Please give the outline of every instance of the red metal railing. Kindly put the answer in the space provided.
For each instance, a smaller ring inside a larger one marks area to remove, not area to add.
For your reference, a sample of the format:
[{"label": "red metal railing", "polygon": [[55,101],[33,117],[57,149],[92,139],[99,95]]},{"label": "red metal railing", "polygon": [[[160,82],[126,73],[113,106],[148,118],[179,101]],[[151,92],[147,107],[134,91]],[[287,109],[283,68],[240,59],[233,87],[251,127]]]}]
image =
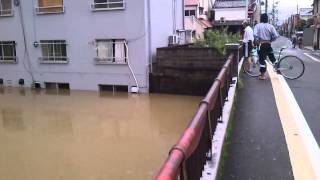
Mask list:
[{"label": "red metal railing", "polygon": [[168,158],[162,167],[156,178],[158,180],[174,180],[178,178],[182,180],[186,179],[193,180],[200,179],[206,161],[211,159],[212,138],[216,128],[217,124],[221,119],[222,115],[222,111],[224,103],[227,99],[229,88],[232,82],[232,78],[234,67],[237,63],[235,63],[235,55],[230,55],[206,96],[201,102],[197,111],[192,120],[177,143],[170,151]]}]

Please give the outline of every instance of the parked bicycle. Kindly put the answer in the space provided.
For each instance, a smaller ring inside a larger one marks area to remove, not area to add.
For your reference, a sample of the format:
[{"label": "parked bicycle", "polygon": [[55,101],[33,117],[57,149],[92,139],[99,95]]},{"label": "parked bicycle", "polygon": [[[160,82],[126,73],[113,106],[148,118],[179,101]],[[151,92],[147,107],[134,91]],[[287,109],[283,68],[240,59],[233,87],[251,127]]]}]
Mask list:
[{"label": "parked bicycle", "polygon": [[[280,74],[286,78],[292,80],[300,78],[304,73],[305,69],[305,66],[303,62],[299,57],[292,55],[286,55],[282,57],[281,58],[282,51],[288,47],[282,47],[279,52],[279,53],[278,57],[276,61],[273,65],[273,69]],[[260,65],[259,61],[255,56],[253,52],[253,55],[252,62],[249,62],[246,58],[244,61],[243,68],[244,72],[250,76],[254,77],[258,77],[260,74]]]}]

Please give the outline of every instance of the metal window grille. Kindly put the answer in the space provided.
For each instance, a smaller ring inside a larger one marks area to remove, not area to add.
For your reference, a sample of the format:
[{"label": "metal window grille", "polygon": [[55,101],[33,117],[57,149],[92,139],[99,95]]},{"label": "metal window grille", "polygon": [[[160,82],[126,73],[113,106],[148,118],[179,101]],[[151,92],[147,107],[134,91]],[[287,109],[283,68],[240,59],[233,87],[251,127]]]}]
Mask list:
[{"label": "metal window grille", "polygon": [[67,55],[66,46],[67,45],[65,40],[41,40],[40,43],[41,44],[42,56],[40,59],[42,62],[55,63],[66,63],[68,59]]},{"label": "metal window grille", "polygon": [[95,59],[96,59],[97,63],[109,63],[122,64],[127,63],[128,47],[125,40],[113,39],[111,40],[96,40],[96,44],[97,56]]},{"label": "metal window grille", "polygon": [[16,57],[16,46],[15,48],[16,44],[15,41],[0,41],[0,62],[4,63],[11,62],[16,62],[17,58]]},{"label": "metal window grille", "polygon": [[194,10],[185,10],[185,16],[195,16],[196,15],[196,11]]},{"label": "metal window grille", "polygon": [[40,14],[57,13],[63,13],[64,11],[63,0],[38,0],[38,6],[35,8],[37,13]]},{"label": "metal window grille", "polygon": [[125,7],[125,5],[124,0],[94,0],[94,3],[91,5],[92,9],[96,9],[109,10],[120,9],[124,9]]},{"label": "metal window grille", "polygon": [[12,4],[12,0],[0,0],[0,16],[11,16],[13,15]]}]

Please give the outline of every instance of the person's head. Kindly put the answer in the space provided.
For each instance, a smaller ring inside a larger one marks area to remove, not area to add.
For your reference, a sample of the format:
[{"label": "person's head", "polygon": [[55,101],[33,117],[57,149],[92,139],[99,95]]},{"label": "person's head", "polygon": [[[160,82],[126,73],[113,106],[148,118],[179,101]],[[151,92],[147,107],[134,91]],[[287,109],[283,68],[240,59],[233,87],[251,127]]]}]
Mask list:
[{"label": "person's head", "polygon": [[268,16],[265,12],[264,14],[261,14],[260,22],[263,23],[268,23]]}]

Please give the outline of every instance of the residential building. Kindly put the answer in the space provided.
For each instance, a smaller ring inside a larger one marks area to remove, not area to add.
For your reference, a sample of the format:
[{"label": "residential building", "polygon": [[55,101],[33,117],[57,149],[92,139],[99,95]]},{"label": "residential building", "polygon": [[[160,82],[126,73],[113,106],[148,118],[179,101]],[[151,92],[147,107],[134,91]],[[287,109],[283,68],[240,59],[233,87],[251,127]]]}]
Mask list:
[{"label": "residential building", "polygon": [[5,85],[18,86],[19,82],[29,88],[34,82],[42,87],[66,87],[79,90],[97,90],[102,87],[119,87],[130,90],[138,85],[140,92],[148,92],[149,86],[148,78],[153,58],[156,52],[156,47],[168,46],[168,37],[175,34],[177,29],[183,29],[183,14],[184,4],[183,0],[82,0],[73,1],[63,0],[0,0],[0,77]]},{"label": "residential building", "polygon": [[309,19],[313,17],[312,13],[313,9],[311,8],[301,8],[300,7],[299,12],[300,19],[307,21]]},{"label": "residential building", "polygon": [[214,19],[213,26],[216,28],[223,28],[228,27],[228,30],[232,32],[237,32],[241,29],[243,21],[247,19],[248,17],[248,6],[247,8],[248,3],[247,0],[216,0],[213,7],[214,11]]},{"label": "residential building", "polygon": [[314,26],[314,40],[313,45],[314,49],[320,49],[320,1],[318,0],[314,0],[312,6],[313,4],[313,10]]},{"label": "residential building", "polygon": [[211,16],[212,8],[211,0],[184,0],[185,2],[185,18],[184,16],[185,22],[185,30],[186,30],[192,33],[192,37],[191,42],[195,39],[203,39],[203,35],[205,30],[211,28],[212,26],[209,20]]}]

